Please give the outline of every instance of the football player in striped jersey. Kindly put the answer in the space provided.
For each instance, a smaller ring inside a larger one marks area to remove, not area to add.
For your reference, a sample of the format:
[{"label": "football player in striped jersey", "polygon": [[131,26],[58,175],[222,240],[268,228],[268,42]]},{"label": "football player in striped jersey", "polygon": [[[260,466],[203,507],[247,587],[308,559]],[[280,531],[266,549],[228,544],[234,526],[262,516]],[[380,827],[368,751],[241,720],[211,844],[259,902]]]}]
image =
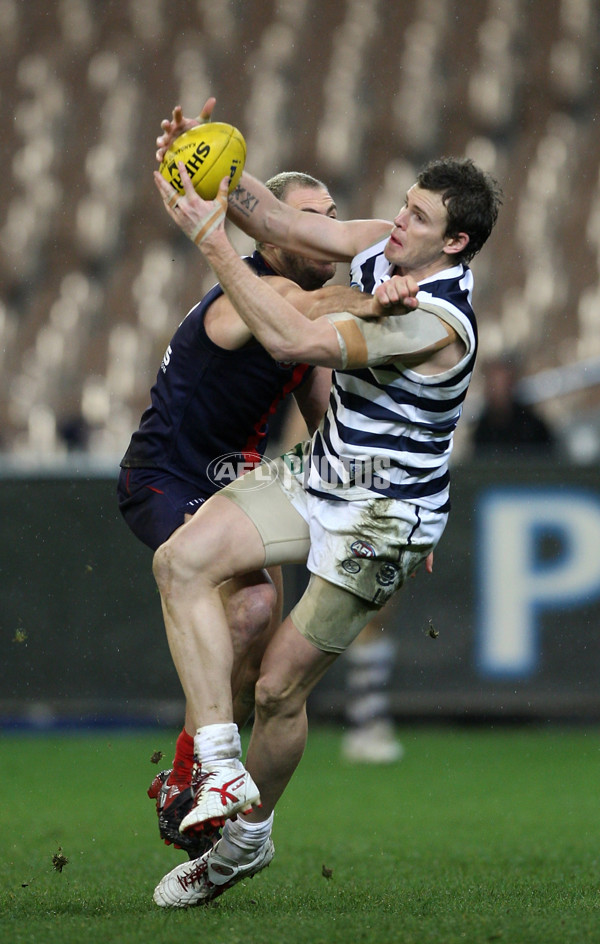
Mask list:
[{"label": "football player in striped jersey", "polygon": [[[227,823],[222,840],[195,862],[175,868],[157,886],[154,899],[159,905],[181,907],[206,901],[269,864],[273,855],[271,836],[273,810],[301,757],[306,739],[306,699],[316,683],[379,609],[429,555],[443,534],[449,511],[449,456],[476,357],[477,325],[471,304],[473,281],[468,262],[484,245],[496,222],[501,194],[495,181],[468,159],[446,158],[431,162],[419,173],[394,221],[337,221],[298,213],[277,203],[261,185],[246,173],[228,203],[226,179],[215,201],[201,201],[181,165],[186,194],[173,209],[171,187],[156,173],[155,180],[170,215],[202,251],[244,322],[275,359],[293,358],[334,369],[329,408],[312,440],[278,460],[270,478],[250,472],[208,500],[192,520],[156,552],[154,563],[172,654],[187,697],[201,723],[193,742],[203,772],[193,808],[180,825],[183,832],[213,821]],[[311,576],[307,590],[275,633],[265,652],[255,693],[255,719],[245,767],[231,705],[231,642],[217,589],[223,580],[267,564],[306,560]],[[335,307],[328,317],[306,321],[300,288],[281,295],[246,269],[229,242],[223,223],[228,208],[233,220],[253,236],[314,257],[352,261],[352,280],[366,302],[352,313]]]}]

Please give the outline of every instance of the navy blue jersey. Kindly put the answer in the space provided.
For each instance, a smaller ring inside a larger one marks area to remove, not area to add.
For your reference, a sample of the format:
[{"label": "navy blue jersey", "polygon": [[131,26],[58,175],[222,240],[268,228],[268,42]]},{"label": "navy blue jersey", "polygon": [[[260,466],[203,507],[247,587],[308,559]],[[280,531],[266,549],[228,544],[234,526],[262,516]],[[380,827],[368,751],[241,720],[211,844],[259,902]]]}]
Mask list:
[{"label": "navy blue jersey", "polygon": [[[228,482],[227,476],[214,478],[215,462],[221,457],[227,457],[228,469],[246,468],[259,461],[266,448],[270,419],[281,399],[301,384],[313,368],[303,364],[278,364],[256,340],[252,339],[240,349],[226,350],[213,343],[207,335],[204,324],[205,314],[212,302],[224,293],[217,284],[188,314],[175,333],[167,349],[151,393],[151,404],[145,412],[120,465],[125,469],[158,469],[194,486],[197,494],[208,497]],[[256,251],[246,262],[260,275],[276,275]]]}]

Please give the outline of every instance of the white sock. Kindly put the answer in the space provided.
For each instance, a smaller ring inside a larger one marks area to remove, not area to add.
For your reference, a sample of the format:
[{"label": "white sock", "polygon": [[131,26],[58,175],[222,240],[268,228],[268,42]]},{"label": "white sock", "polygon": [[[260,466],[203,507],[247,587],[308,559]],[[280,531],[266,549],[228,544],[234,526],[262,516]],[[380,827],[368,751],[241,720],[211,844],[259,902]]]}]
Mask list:
[{"label": "white sock", "polygon": [[199,763],[204,764],[233,759],[240,760],[242,752],[240,736],[236,723],[222,723],[218,724],[205,725],[197,729],[194,739],[194,751]]},{"label": "white sock", "polygon": [[234,820],[227,820],[223,829],[222,837],[218,844],[218,854],[241,864],[252,861],[255,857],[257,851],[271,836],[274,815],[272,812],[268,819],[258,823],[246,821],[243,817],[238,817]]}]

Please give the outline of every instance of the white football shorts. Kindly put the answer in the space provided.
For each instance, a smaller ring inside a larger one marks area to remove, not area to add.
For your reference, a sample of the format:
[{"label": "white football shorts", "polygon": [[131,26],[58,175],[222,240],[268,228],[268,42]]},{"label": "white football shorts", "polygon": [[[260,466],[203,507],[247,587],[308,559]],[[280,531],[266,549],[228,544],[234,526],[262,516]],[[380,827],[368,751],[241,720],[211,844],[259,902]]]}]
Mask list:
[{"label": "white football shorts", "polygon": [[411,503],[380,497],[357,501],[327,500],[308,493],[302,483],[302,474],[290,472],[291,458],[298,455],[293,452],[261,466],[237,479],[219,493],[239,504],[258,529],[265,547],[265,566],[305,561],[310,572],[366,601],[370,607],[381,608],[434,549],[442,535],[448,518],[447,513],[429,511]]}]

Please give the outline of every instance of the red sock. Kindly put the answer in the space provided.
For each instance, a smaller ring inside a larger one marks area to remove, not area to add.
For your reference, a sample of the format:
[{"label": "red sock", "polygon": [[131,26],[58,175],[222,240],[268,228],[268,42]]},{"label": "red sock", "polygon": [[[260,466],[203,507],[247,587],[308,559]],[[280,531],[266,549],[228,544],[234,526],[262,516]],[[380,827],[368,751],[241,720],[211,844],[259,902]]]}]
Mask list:
[{"label": "red sock", "polygon": [[181,788],[189,786],[191,781],[192,769],[194,761],[194,739],[183,728],[177,739],[173,764],[173,768],[168,782],[176,784]]}]

